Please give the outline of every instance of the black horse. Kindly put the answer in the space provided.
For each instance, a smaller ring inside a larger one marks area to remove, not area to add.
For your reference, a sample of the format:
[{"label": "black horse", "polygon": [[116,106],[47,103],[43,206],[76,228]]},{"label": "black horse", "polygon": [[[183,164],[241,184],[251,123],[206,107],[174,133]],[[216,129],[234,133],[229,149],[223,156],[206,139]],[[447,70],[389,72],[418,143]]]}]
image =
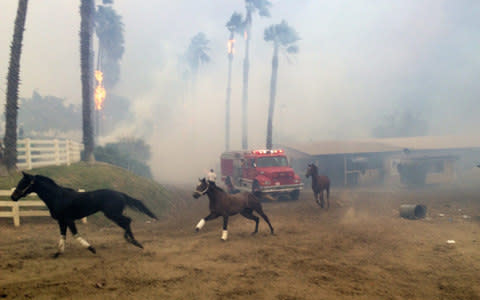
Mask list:
[{"label": "black horse", "polygon": [[246,218],[256,222],[253,234],[258,233],[259,217],[253,214],[254,211],[258,213],[266,222],[270,228],[271,234],[274,234],[274,230],[267,216],[263,211],[261,203],[258,197],[252,193],[245,192],[234,194],[229,194],[219,187],[213,184],[211,184],[205,179],[199,179],[199,182],[193,194],[194,199],[206,194],[209,199],[210,214],[204,218],[200,220],[196,227],[197,232],[203,227],[206,221],[212,220],[222,216],[223,218],[223,229],[221,239],[225,241],[228,237],[228,233],[227,229],[229,216],[235,215],[239,213]]},{"label": "black horse", "polygon": [[79,235],[74,221],[90,215],[99,211],[102,211],[106,217],[110,219],[125,230],[124,236],[127,241],[138,247],[144,248],[134,237],[130,227],[131,219],[122,213],[126,205],[155,219],[157,218],[142,202],[123,193],[114,190],[104,189],[87,192],[77,192],[72,189],[59,186],[50,178],[40,175],[31,175],[23,172],[23,177],[19,182],[11,197],[13,201],[17,201],[31,193],[35,192],[46,205],[50,211],[51,217],[58,221],[60,229],[61,237],[58,246],[58,250],[53,257],[57,257],[64,252],[67,227],[80,244],[95,254],[96,252],[95,248]]}]

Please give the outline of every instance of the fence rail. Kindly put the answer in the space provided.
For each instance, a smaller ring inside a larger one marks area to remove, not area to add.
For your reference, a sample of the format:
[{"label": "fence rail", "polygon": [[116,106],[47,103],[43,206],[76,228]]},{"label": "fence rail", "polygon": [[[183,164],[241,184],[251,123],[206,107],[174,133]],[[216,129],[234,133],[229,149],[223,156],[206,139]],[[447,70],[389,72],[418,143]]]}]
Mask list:
[{"label": "fence rail", "polygon": [[[19,201],[0,201],[0,217],[13,218],[13,222],[15,227],[20,227],[20,217],[45,216],[50,216],[50,213],[43,201],[39,200],[21,200]],[[4,198],[10,196],[14,189],[9,190],[0,190],[0,197]],[[32,193],[27,196],[29,199],[33,199],[38,198],[37,193]],[[83,224],[84,223],[88,222],[86,217],[82,219]],[[22,210],[23,207],[28,207],[30,210]],[[84,190],[80,189],[79,192],[84,192]],[[7,210],[1,209],[6,207]]]},{"label": "fence rail", "polygon": [[60,140],[56,139],[48,140],[41,140],[26,138],[17,141],[17,167],[20,169],[25,169],[29,170],[33,168],[52,165],[69,165],[72,163],[80,161],[81,157],[81,152],[83,149],[83,144],[70,140]]}]

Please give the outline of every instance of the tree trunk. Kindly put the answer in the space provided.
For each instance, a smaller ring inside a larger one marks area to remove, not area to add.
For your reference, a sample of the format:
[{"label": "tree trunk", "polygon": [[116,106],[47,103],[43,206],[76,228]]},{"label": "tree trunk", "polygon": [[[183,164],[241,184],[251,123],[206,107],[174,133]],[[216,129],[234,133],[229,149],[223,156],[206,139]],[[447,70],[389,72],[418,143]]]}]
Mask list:
[{"label": "tree trunk", "polygon": [[251,23],[252,13],[248,10],[247,12],[245,34],[246,32],[245,50],[245,54],[243,66],[243,78],[242,101],[242,149],[248,149],[248,92],[249,67],[249,45],[251,37],[250,38],[251,28]]},{"label": "tree trunk", "polygon": [[275,104],[276,90],[277,81],[278,65],[278,44],[274,44],[274,51],[272,61],[272,69],[270,89],[270,98],[268,114],[267,126],[266,149],[272,149],[273,145],[272,141],[273,131],[273,121]]},{"label": "tree trunk", "polygon": [[[231,46],[230,53],[228,53],[228,58],[229,62],[228,69],[227,88],[226,93],[226,101],[225,122],[225,151],[228,151],[230,147],[230,114],[231,92],[231,75],[232,71],[233,53],[233,46],[234,48],[233,41]],[[233,30],[230,35],[230,40],[231,42],[233,40],[234,36]]]},{"label": "tree trunk", "polygon": [[13,40],[11,46],[10,60],[7,78],[7,95],[5,112],[6,118],[4,141],[5,148],[4,151],[4,164],[8,171],[16,170],[17,154],[17,126],[18,104],[18,90],[19,84],[20,62],[22,47],[23,34],[25,29],[25,24],[28,2],[28,0],[19,0],[15,22]]},{"label": "tree trunk", "polygon": [[80,11],[81,18],[80,41],[81,69],[82,97],[83,134],[84,154],[83,160],[87,162],[92,162],[95,160],[93,155],[94,145],[92,114],[94,90],[93,68],[94,64],[93,37],[94,24],[95,4],[95,0],[81,0]]}]

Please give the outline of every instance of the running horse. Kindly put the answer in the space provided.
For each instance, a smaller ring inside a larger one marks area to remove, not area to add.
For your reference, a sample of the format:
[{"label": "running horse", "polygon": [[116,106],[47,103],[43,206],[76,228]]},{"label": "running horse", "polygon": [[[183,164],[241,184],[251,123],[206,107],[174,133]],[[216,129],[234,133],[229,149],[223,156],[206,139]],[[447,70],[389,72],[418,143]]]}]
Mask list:
[{"label": "running horse", "polygon": [[126,241],[140,248],[144,247],[135,239],[130,227],[131,219],[122,213],[126,205],[155,219],[157,218],[142,202],[118,191],[103,189],[86,192],[78,192],[72,189],[59,186],[51,179],[45,176],[39,175],[31,175],[23,172],[23,177],[19,182],[11,197],[12,201],[17,201],[31,193],[35,192],[41,200],[45,203],[49,210],[52,218],[58,221],[61,236],[58,245],[58,250],[54,255],[55,258],[64,252],[67,228],[69,228],[74,238],[83,246],[93,253],[97,252],[86,240],[79,235],[75,224],[75,220],[88,216],[99,211],[103,212],[105,216],[114,222],[125,230],[124,237]]},{"label": "running horse", "polygon": [[274,230],[267,216],[264,212],[259,198],[255,195],[253,193],[245,192],[234,194],[229,194],[215,184],[211,184],[204,178],[199,180],[199,182],[192,196],[196,199],[204,195],[207,195],[209,199],[209,204],[210,214],[204,218],[200,220],[195,229],[197,233],[205,224],[207,221],[212,220],[223,216],[223,229],[221,238],[223,241],[227,240],[228,234],[227,230],[229,217],[239,213],[246,218],[255,221],[255,229],[252,234],[258,233],[259,217],[253,214],[254,211],[260,215],[267,223],[272,234],[274,234]]},{"label": "running horse", "polygon": [[329,197],[330,183],[330,179],[326,176],[322,175],[318,175],[318,169],[316,165],[312,163],[313,164],[308,164],[308,168],[305,176],[308,178],[311,176],[312,178],[312,189],[314,193],[314,197],[316,202],[324,209],[324,190],[326,190],[327,208],[328,210],[330,206]]}]

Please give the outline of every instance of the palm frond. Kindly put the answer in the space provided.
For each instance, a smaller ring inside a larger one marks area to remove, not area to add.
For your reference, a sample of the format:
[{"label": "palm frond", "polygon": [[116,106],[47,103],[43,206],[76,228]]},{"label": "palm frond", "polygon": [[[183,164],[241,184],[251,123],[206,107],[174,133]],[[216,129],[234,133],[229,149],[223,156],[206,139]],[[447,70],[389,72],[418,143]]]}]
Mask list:
[{"label": "palm frond", "polygon": [[245,26],[244,20],[243,19],[243,15],[237,12],[234,12],[231,17],[229,21],[226,24],[227,29],[231,32],[237,33],[238,34],[242,34],[244,30]]},{"label": "palm frond", "polygon": [[184,56],[187,63],[192,70],[196,70],[200,63],[206,63],[210,62],[210,57],[208,53],[210,49],[208,45],[210,41],[206,37],[206,36],[203,32],[199,32],[192,38],[190,43]]},{"label": "palm frond", "polygon": [[265,29],[264,34],[264,40],[268,42],[272,42],[276,43],[280,46],[285,47],[289,53],[295,53],[299,50],[298,46],[294,45],[300,38],[297,32],[290,26],[288,24],[284,19],[280,24],[271,25]]},{"label": "palm frond", "polygon": [[263,17],[270,17],[271,15],[269,10],[272,5],[272,3],[270,1],[266,0],[246,0],[247,7],[250,7],[250,9],[258,11],[259,15]]},{"label": "palm frond", "polygon": [[265,29],[264,34],[264,40],[268,42],[270,41],[274,41],[276,38],[276,25],[271,25]]},{"label": "palm frond", "polygon": [[297,32],[291,27],[288,24],[285,20],[281,20],[283,21],[281,23],[277,25],[276,31],[277,35],[279,41],[282,46],[287,46],[296,42],[301,39],[300,38]]},{"label": "palm frond", "polygon": [[292,45],[286,48],[287,53],[292,54],[297,54],[299,52],[299,48],[298,45]]},{"label": "palm frond", "polygon": [[113,59],[119,60],[123,56],[124,50],[124,25],[122,21],[122,17],[118,14],[116,12],[112,7],[99,5],[95,15],[95,21],[96,33],[102,46],[110,57]]}]

